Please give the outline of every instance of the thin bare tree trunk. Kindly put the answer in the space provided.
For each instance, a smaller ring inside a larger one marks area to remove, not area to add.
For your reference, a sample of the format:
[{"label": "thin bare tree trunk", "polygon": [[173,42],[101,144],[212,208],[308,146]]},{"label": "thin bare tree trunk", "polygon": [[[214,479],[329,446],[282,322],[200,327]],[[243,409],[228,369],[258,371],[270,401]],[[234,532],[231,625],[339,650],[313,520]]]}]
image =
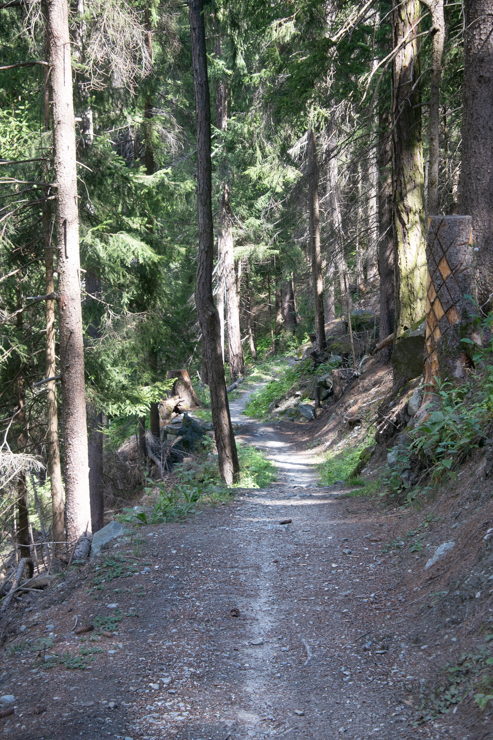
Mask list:
[{"label": "thin bare tree trunk", "polygon": [[[104,525],[104,488],[103,481],[104,463],[103,459],[104,441],[104,434],[102,430],[103,418],[102,412],[98,412],[92,403],[88,401],[86,406],[88,437],[89,482],[90,494],[92,532],[99,531]],[[87,295],[86,304],[89,308],[92,304],[95,314],[87,329],[87,333],[93,340],[98,339],[101,335],[100,321],[97,309],[97,299],[101,291],[101,284],[99,276],[92,268],[86,272],[86,281],[85,285]]]},{"label": "thin bare tree trunk", "polygon": [[285,281],[282,287],[281,303],[282,317],[285,327],[292,332],[298,324],[296,313],[294,290],[292,277],[289,280]]},{"label": "thin bare tree trunk", "polygon": [[400,45],[393,62],[393,122],[394,186],[395,278],[396,289],[395,296],[396,310],[394,335],[397,340],[404,330],[425,317],[426,264],[424,216],[424,179],[421,125],[420,63],[418,34],[419,30],[420,8],[419,0],[393,0],[392,22],[394,49]]},{"label": "thin bare tree trunk", "polygon": [[[394,244],[392,224],[392,150],[391,115],[390,108],[382,94],[379,103],[379,158],[378,162],[379,174],[379,209],[378,213],[379,225],[379,236],[378,265],[380,280],[380,300],[379,337],[381,341],[394,332],[395,303],[394,294]],[[389,346],[381,351],[380,359],[383,365],[390,359],[392,348]]]},{"label": "thin bare tree trunk", "polygon": [[342,221],[339,198],[339,172],[337,154],[337,145],[336,122],[331,120],[328,132],[331,148],[327,170],[327,225],[329,233],[329,253],[327,258],[329,265],[334,264],[337,270],[338,276],[341,305],[343,315],[347,313],[347,304],[346,285],[350,282],[347,278],[348,271],[344,251],[344,240],[342,230]]},{"label": "thin bare tree trunk", "polygon": [[368,243],[366,257],[366,277],[369,289],[374,289],[378,287],[378,239],[379,235],[378,222],[378,135],[377,129],[378,121],[372,127],[372,139],[370,147],[368,167],[369,184],[368,213]]},{"label": "thin bare tree trunk", "polygon": [[51,72],[55,175],[57,202],[56,226],[58,255],[59,295],[60,360],[62,376],[63,426],[65,466],[66,522],[68,540],[75,540],[91,528],[84,372],[84,358],[81,305],[78,207],[76,159],[75,124],[73,106],[71,51],[68,21],[68,5],[66,0],[46,0],[47,14],[47,29]]},{"label": "thin bare tree trunk", "polygon": [[[55,298],[47,298],[45,302],[46,331],[45,374],[46,378],[54,378],[46,383],[47,420],[46,442],[47,452],[47,470],[51,488],[52,504],[52,531],[53,541],[60,543],[65,539],[65,522],[64,499],[58,430],[58,407],[56,385],[56,343],[55,320]],[[54,295],[55,291],[54,268],[54,248],[52,241],[51,207],[50,202],[46,200],[43,204],[42,212],[45,262],[45,295]],[[46,67],[44,82],[44,132],[50,131],[50,72]],[[47,182],[49,182],[49,169],[46,165],[44,173]],[[51,188],[45,186],[45,196],[48,197]],[[55,553],[59,546],[55,545]]]},{"label": "thin bare tree trunk", "polygon": [[197,197],[199,246],[196,291],[196,303],[204,346],[211,397],[212,418],[219,460],[219,466],[222,478],[229,485],[239,479],[239,465],[235,440],[230,417],[220,342],[219,319],[213,298],[212,281],[214,244],[212,211],[210,99],[207,71],[207,60],[203,11],[203,0],[190,0],[190,20],[197,131]]},{"label": "thin bare tree trunk", "polygon": [[355,273],[358,295],[364,291],[363,266],[363,260],[360,231],[361,227],[362,199],[362,170],[360,162],[358,162],[357,167],[358,190],[356,208],[356,268]]},{"label": "thin bare tree trunk", "polygon": [[[28,511],[28,493],[26,481],[26,473],[23,471],[19,476],[17,482],[17,527],[16,536],[17,544],[20,545],[20,558],[30,558],[29,514]],[[17,438],[17,448],[20,453],[25,452],[27,441],[27,421],[25,411],[25,385],[24,372],[21,370],[16,383],[17,401],[18,405],[17,422],[20,427],[20,432]],[[23,327],[22,294],[20,284],[20,279],[16,290],[17,296],[17,309],[16,324],[20,335]]]},{"label": "thin bare tree trunk", "polygon": [[308,131],[308,169],[309,193],[310,236],[311,248],[312,282],[314,301],[315,323],[315,331],[319,350],[324,350],[326,346],[322,264],[320,230],[319,197],[318,193],[319,177],[316,138],[313,128]]},{"label": "thin bare tree trunk", "polygon": [[325,300],[325,315],[328,322],[335,320],[335,292],[334,287],[335,273],[334,260],[330,256],[327,260],[326,275]]},{"label": "thin bare tree trunk", "polygon": [[442,60],[445,38],[444,0],[421,0],[430,11],[433,25],[431,71],[429,117],[428,131],[429,145],[429,157],[427,203],[427,216],[438,215],[439,205],[439,142],[440,120],[440,87],[442,72]]},{"label": "thin bare tree trunk", "polygon": [[246,286],[245,309],[249,347],[253,361],[257,359],[257,352],[255,344],[255,338],[253,329],[254,325],[254,320],[249,275],[250,268],[249,264],[246,273]]}]

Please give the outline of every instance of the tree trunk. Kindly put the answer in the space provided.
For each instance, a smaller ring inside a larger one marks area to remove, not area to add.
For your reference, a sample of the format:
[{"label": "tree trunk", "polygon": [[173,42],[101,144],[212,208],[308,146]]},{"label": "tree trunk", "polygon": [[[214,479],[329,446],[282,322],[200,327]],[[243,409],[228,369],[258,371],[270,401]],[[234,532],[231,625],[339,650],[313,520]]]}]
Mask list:
[{"label": "tree trunk", "polygon": [[[92,403],[88,401],[86,406],[88,441],[89,481],[91,512],[92,531],[95,532],[103,528],[104,524],[103,471],[104,471],[103,456],[104,435],[102,430],[103,418],[102,412],[98,412]],[[94,308],[94,313],[87,329],[87,334],[94,340],[101,336],[101,332],[97,300],[101,290],[101,284],[99,276],[92,268],[86,272],[86,306]]]},{"label": "tree trunk", "polygon": [[193,72],[196,109],[197,141],[197,200],[199,244],[196,290],[196,304],[201,329],[210,386],[212,417],[219,460],[219,466],[222,478],[228,486],[239,479],[239,465],[235,440],[230,417],[220,342],[219,319],[213,298],[212,281],[214,244],[211,193],[211,154],[210,101],[207,71],[207,60],[203,11],[203,0],[190,0],[190,20]]},{"label": "tree trunk", "polygon": [[378,185],[379,181],[378,158],[378,139],[377,125],[372,125],[372,130],[371,134],[372,138],[369,154],[368,171],[369,180],[368,215],[368,240],[366,256],[366,277],[369,289],[376,289],[378,286],[378,257],[379,235],[378,208]]},{"label": "tree trunk", "polygon": [[356,257],[355,274],[358,296],[365,291],[363,272],[363,260],[361,238],[360,231],[361,227],[362,199],[362,172],[361,163],[358,161],[357,168],[357,179],[358,183],[357,190],[356,217],[356,233],[355,237]]},{"label": "tree trunk", "polygon": [[282,317],[284,325],[291,332],[294,330],[298,323],[296,313],[293,280],[291,279],[285,281],[282,287],[281,298],[281,305]]},{"label": "tree trunk", "polygon": [[[388,101],[388,96],[382,91],[379,100],[379,133],[378,156],[379,183],[378,194],[378,221],[379,233],[378,266],[380,281],[380,302],[379,337],[381,341],[394,332],[395,307],[394,290],[394,244],[392,222],[392,152],[391,111]],[[392,353],[392,346],[381,351],[380,360],[383,365],[389,361]]]},{"label": "tree trunk", "polygon": [[[234,247],[230,200],[230,190],[226,163],[224,168],[223,177],[224,181],[222,194],[219,205],[218,256],[219,263],[222,267],[226,307],[226,316],[228,332],[229,366],[230,377],[233,383],[244,371],[244,361],[241,340],[239,309],[234,260]],[[226,131],[227,127],[228,96],[227,85],[223,79],[218,79],[216,93],[216,125],[219,130]],[[216,57],[221,58],[221,38],[218,34],[215,51]]]},{"label": "tree trunk", "polygon": [[346,286],[349,282],[347,275],[348,271],[344,251],[344,242],[342,230],[342,221],[339,198],[339,174],[338,169],[337,146],[336,121],[331,120],[328,132],[331,148],[329,155],[327,171],[327,212],[326,221],[329,234],[329,253],[327,259],[330,267],[331,263],[337,268],[341,306],[343,315],[347,314]]},{"label": "tree trunk", "polygon": [[327,259],[326,277],[325,298],[325,315],[328,322],[335,320],[335,292],[334,287],[335,273],[334,262],[332,258]]},{"label": "tree trunk", "polygon": [[[58,407],[56,385],[55,379],[46,382],[47,422],[46,440],[47,454],[47,470],[51,488],[52,502],[52,533],[53,541],[60,543],[65,539],[65,511],[58,431]],[[51,206],[49,201],[44,201],[42,210],[45,265],[45,295],[51,295],[55,294],[54,267],[54,248],[51,237]],[[55,299],[48,298],[45,302],[46,332],[45,371],[46,378],[55,378],[56,372]],[[49,68],[45,68],[44,87],[44,129],[46,133],[50,130],[50,75]],[[44,173],[47,183],[50,178],[48,166],[46,164]],[[49,196],[50,188],[45,186],[45,197]],[[45,56],[49,56],[47,47]],[[55,551],[59,545],[54,545]]]},{"label": "tree trunk", "polygon": [[274,353],[278,355],[280,348],[280,337],[282,330],[283,321],[282,306],[282,298],[281,287],[278,285],[276,285],[275,292],[275,332]]},{"label": "tree trunk", "polygon": [[253,360],[257,360],[257,352],[255,342],[255,337],[253,328],[254,326],[254,320],[249,275],[250,266],[246,272],[246,287],[245,310],[249,348]]},{"label": "tree trunk", "polygon": [[440,120],[440,86],[442,71],[442,60],[445,37],[445,25],[443,0],[421,0],[430,11],[433,25],[431,71],[429,117],[428,131],[429,147],[428,183],[427,198],[427,217],[438,215],[439,207],[439,142]]},{"label": "tree trunk", "polygon": [[[21,558],[30,558],[29,514],[28,511],[28,492],[26,482],[26,475],[23,471],[19,476],[17,482],[17,544],[20,545],[20,554]],[[16,383],[18,409],[19,409],[16,420],[21,429],[17,439],[17,448],[20,454],[25,452],[27,440],[27,421],[25,411],[25,383],[23,370],[21,370]],[[16,324],[20,335],[22,331],[23,323],[23,315],[22,310],[20,310],[16,317]],[[17,309],[22,309],[22,295],[19,279],[17,290]]]},{"label": "tree trunk", "polygon": [[462,167],[460,181],[460,212],[472,216],[476,256],[476,269],[479,304],[484,311],[491,310],[493,289],[493,137],[493,42],[491,0],[465,0],[465,41],[464,54]]},{"label": "tree trunk", "polygon": [[138,421],[138,447],[139,451],[140,459],[143,465],[145,465],[147,460],[146,433],[146,416],[141,416]]},{"label": "tree trunk", "polygon": [[233,382],[244,373],[244,361],[241,340],[238,297],[236,289],[236,279],[234,261],[232,224],[229,197],[229,186],[226,182],[221,199],[220,216],[220,228],[221,234],[226,305],[226,312],[228,332],[229,363],[230,377]]},{"label": "tree trunk", "polygon": [[104,434],[102,430],[103,424],[103,416],[102,412],[97,412],[93,405],[88,404],[86,409],[88,425],[88,448],[89,470],[89,479],[91,514],[91,523],[93,532],[98,531],[104,527],[104,514],[103,479],[104,465],[103,450]]},{"label": "tree trunk", "polygon": [[55,181],[57,188],[57,211],[56,226],[58,253],[59,295],[60,360],[62,377],[62,387],[67,537],[71,542],[90,529],[91,525],[84,375],[84,357],[81,306],[79,240],[77,193],[76,151],[71,68],[71,49],[68,22],[68,6],[66,0],[46,0],[47,22],[53,103],[52,107],[54,140]]},{"label": "tree trunk", "polygon": [[[160,440],[160,420],[158,402],[151,402],[150,407],[150,430],[155,439]],[[150,350],[149,357],[150,367],[152,371],[153,379],[157,381],[158,373],[158,354],[156,350]]]},{"label": "tree trunk", "polygon": [[322,266],[320,231],[319,198],[318,194],[319,176],[319,171],[317,158],[316,137],[312,127],[308,133],[308,165],[310,230],[312,277],[312,283],[314,299],[315,327],[318,349],[323,351],[326,346]]},{"label": "tree trunk", "polygon": [[419,0],[393,0],[393,37],[394,49],[402,43],[395,56],[393,64],[393,133],[394,185],[395,281],[396,286],[395,297],[395,336],[397,340],[404,330],[425,317],[426,263],[424,217],[424,181],[421,124],[420,64],[418,35],[419,29],[420,7]]}]

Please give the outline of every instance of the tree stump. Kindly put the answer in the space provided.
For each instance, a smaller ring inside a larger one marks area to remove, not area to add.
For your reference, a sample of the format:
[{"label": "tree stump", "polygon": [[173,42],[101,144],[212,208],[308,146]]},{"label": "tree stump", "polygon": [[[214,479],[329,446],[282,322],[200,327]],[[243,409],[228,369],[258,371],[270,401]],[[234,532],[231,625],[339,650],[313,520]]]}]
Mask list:
[{"label": "tree stump", "polygon": [[426,309],[426,342],[425,383],[434,384],[435,377],[439,375],[445,378],[462,378],[470,362],[461,339],[473,335],[477,320],[476,293],[472,223],[471,216],[435,216],[430,218],[427,236],[427,261],[428,271]]},{"label": "tree stump", "polygon": [[203,406],[193,389],[188,370],[184,369],[179,370],[172,370],[167,372],[167,379],[171,379],[176,378],[171,394],[182,399],[182,404],[186,409],[190,409]]}]

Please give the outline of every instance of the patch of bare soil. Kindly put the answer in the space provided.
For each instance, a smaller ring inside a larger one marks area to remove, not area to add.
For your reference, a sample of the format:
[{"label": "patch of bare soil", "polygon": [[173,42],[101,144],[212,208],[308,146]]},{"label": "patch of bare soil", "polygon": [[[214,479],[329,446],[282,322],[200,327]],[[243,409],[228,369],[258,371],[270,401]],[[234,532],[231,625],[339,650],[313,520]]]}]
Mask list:
[{"label": "patch of bare soil", "polygon": [[[435,689],[444,664],[459,665],[462,654],[480,650],[492,618],[490,583],[493,541],[485,537],[493,519],[490,482],[479,460],[473,460],[459,479],[419,511],[348,496],[341,486],[324,489],[290,480],[289,468],[282,470],[280,483],[265,491],[243,491],[227,505],[203,509],[183,522],[135,529],[94,562],[67,575],[43,594],[29,594],[10,609],[2,655],[0,695],[12,695],[15,713],[0,719],[0,730],[7,737],[26,740],[97,740],[108,737],[117,740],[238,740],[286,737],[299,740],[446,738],[457,740],[485,740],[493,736],[491,711],[479,711],[470,692],[449,703]],[[305,448],[310,435],[339,434],[329,408],[324,416],[307,425],[279,424],[269,432],[273,441],[296,462],[296,446]],[[454,540],[455,547],[431,568],[424,568],[437,545]],[[381,380],[364,377],[364,401]]]}]

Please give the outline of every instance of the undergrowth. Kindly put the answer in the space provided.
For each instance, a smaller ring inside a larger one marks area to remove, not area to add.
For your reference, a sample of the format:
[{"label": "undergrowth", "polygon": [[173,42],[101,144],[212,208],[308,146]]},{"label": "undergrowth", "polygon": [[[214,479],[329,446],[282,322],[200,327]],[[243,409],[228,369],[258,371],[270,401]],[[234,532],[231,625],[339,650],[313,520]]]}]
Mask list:
[{"label": "undergrowth", "polygon": [[[430,411],[408,432],[406,440],[394,448],[396,459],[394,464],[388,468],[386,476],[387,487],[391,494],[405,494],[407,501],[411,503],[447,477],[456,479],[456,470],[473,451],[485,443],[493,412],[493,338],[483,347],[476,346],[470,339],[462,339],[466,346],[473,346],[472,358],[476,368],[460,385],[447,381],[436,379]],[[490,316],[483,329],[489,328]]]},{"label": "undergrowth", "polygon": [[318,469],[321,481],[321,485],[330,486],[340,481],[350,486],[359,488],[357,495],[369,494],[375,492],[380,486],[380,482],[371,481],[367,482],[359,476],[359,469],[362,458],[365,459],[371,441],[366,435],[365,438],[355,442],[349,438],[334,449],[328,452],[325,459],[318,467]]},{"label": "undergrowth", "polygon": [[442,677],[438,685],[431,689],[424,687],[422,701],[422,709],[438,714],[444,714],[455,707],[469,695],[473,695],[477,705],[483,710],[493,699],[493,653],[491,649],[493,634],[489,633],[485,639],[485,643],[473,652],[464,653],[456,664],[448,664],[442,668]]},{"label": "undergrowth", "polygon": [[275,467],[265,456],[262,451],[250,446],[237,445],[241,476],[241,480],[230,488],[223,483],[220,477],[217,457],[206,452],[174,467],[174,482],[164,481],[154,481],[148,477],[145,491],[154,500],[151,508],[136,512],[130,508],[126,508],[121,518],[124,522],[136,524],[158,524],[181,519],[196,511],[199,503],[213,504],[228,501],[234,488],[266,488],[276,479]]},{"label": "undergrowth", "polygon": [[[244,413],[251,417],[263,420],[269,415],[269,406],[272,402],[277,401],[296,388],[302,378],[308,378],[314,375],[320,376],[328,373],[332,370],[332,366],[328,364],[319,365],[315,371],[312,359],[298,361],[295,365],[286,367],[285,363],[274,365],[270,363],[264,372],[278,372],[278,377],[271,379],[264,387],[253,393],[245,409]],[[252,371],[251,378],[257,377]]]}]

